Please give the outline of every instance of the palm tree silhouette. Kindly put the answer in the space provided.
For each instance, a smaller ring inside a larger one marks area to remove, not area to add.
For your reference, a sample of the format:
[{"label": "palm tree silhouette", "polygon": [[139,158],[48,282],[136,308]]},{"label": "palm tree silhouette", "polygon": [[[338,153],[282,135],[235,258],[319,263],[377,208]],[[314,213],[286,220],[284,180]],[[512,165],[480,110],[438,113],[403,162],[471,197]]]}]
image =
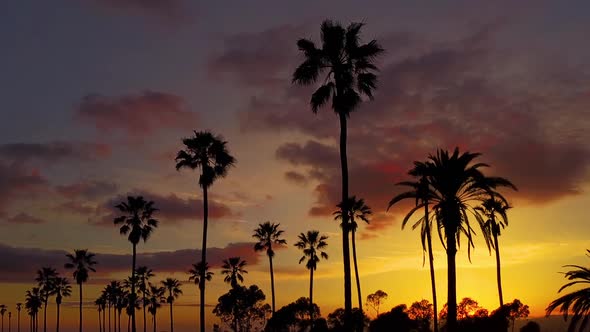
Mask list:
[{"label": "palm tree silhouette", "polygon": [[38,313],[41,308],[43,304],[42,295],[40,290],[38,287],[34,287],[30,290],[26,290],[25,307],[27,310],[30,317],[31,322],[31,330],[34,332],[38,332]]},{"label": "palm tree silhouette", "polygon": [[53,268],[49,267],[43,267],[37,271],[37,276],[35,280],[38,284],[42,295],[41,297],[43,302],[44,309],[43,326],[43,331],[46,332],[47,311],[48,301],[49,297],[54,294],[54,282],[58,275],[57,271]]},{"label": "palm tree silhouette", "polygon": [[1,331],[4,332],[4,316],[7,311],[7,306],[3,304],[0,304],[0,308],[1,324]]},{"label": "palm tree silhouette", "polygon": [[494,250],[496,257],[496,269],[497,275],[498,291],[500,306],[504,306],[501,277],[500,252],[498,238],[501,234],[501,229],[504,229],[508,224],[507,210],[511,208],[506,201],[500,199],[496,199],[493,195],[482,201],[481,205],[475,208],[483,218],[482,221],[481,228],[489,250]]},{"label": "palm tree silhouette", "polygon": [[356,196],[351,196],[345,204],[341,203],[336,206],[340,209],[333,213],[336,220],[343,220],[342,216],[343,208],[347,206],[348,212],[348,219],[349,221],[347,225],[341,223],[341,227],[350,227],[352,246],[353,260],[357,290],[359,309],[362,313],[362,299],[359,273],[358,272],[358,268],[356,252],[356,245],[355,236],[358,225],[355,219],[360,219],[369,224],[369,217],[372,213],[371,209],[365,204],[362,198],[357,200]]},{"label": "palm tree silhouette", "polygon": [[[560,307],[559,311],[564,317],[566,321],[571,313],[571,319],[568,330],[570,332],[575,331],[579,324],[578,332],[585,331],[590,319],[590,287],[586,287],[566,294],[551,302],[546,309],[546,316],[548,316],[555,310]],[[590,284],[590,269],[579,265],[565,265],[565,267],[574,269],[564,273],[564,277],[570,281],[564,285],[559,289],[558,293],[572,286],[580,284]],[[590,257],[590,250],[587,250],[587,256]]]},{"label": "palm tree silhouette", "polygon": [[112,281],[105,287],[104,292],[107,300],[108,306],[108,314],[109,332],[111,332],[111,307],[113,310],[113,317],[114,321],[112,325],[113,331],[117,331],[117,308],[118,300],[122,293],[123,292],[121,283],[118,281]]},{"label": "palm tree silhouette", "polygon": [[139,290],[142,295],[143,319],[143,326],[144,332],[146,332],[146,313],[147,299],[148,283],[150,278],[155,276],[152,270],[144,266],[137,267],[136,274],[138,279],[139,285]]},{"label": "palm tree silhouette", "polygon": [[149,306],[148,311],[152,314],[153,332],[156,332],[157,328],[157,320],[156,322],[157,310],[161,307],[161,303],[166,302],[164,297],[166,289],[163,287],[159,287],[149,284],[149,295],[150,293],[149,302]]},{"label": "palm tree silhouette", "polygon": [[96,307],[98,314],[99,328],[99,332],[103,332],[105,330],[104,321],[104,311],[106,307],[106,299],[102,293],[95,301],[94,303]]},{"label": "palm tree silhouette", "polygon": [[471,163],[481,154],[466,152],[460,154],[457,147],[451,155],[447,151],[439,150],[435,156],[430,155],[426,165],[431,190],[433,205],[441,241],[443,237],[440,231],[444,232],[444,245],[446,249],[448,270],[448,310],[447,327],[449,332],[454,332],[457,328],[456,273],[456,265],[455,260],[461,233],[466,236],[469,258],[473,242],[473,230],[469,222],[468,213],[478,217],[478,213],[471,204],[480,198],[492,194],[503,200],[502,195],[495,191],[496,187],[504,186],[516,189],[511,182],[503,178],[497,177],[486,177],[480,169],[489,166],[483,163]]},{"label": "palm tree silhouette", "polygon": [[[159,210],[154,207],[154,201],[147,201],[141,196],[134,197],[129,195],[126,202],[122,202],[115,207],[124,215],[114,218],[114,225],[122,224],[119,231],[121,235],[128,235],[128,239],[132,246],[132,271],[131,278],[135,281],[136,260],[136,248],[141,239],[146,242],[158,225],[158,221],[152,215]],[[132,306],[131,315],[131,324],[132,332],[136,332],[135,310]],[[136,302],[135,282],[131,283],[131,300]]]},{"label": "palm tree silhouette", "polygon": [[20,314],[22,307],[23,304],[21,303],[16,303],[17,315],[17,332],[20,332]]},{"label": "palm tree silhouette", "polygon": [[67,297],[71,296],[71,287],[69,282],[67,278],[60,277],[56,277],[54,281],[53,287],[53,291],[56,297],[57,312],[56,327],[56,332],[59,332],[60,328],[60,308],[62,301],[63,297]]},{"label": "palm tree silhouette", "polygon": [[174,332],[173,309],[173,304],[175,300],[182,294],[182,290],[180,288],[181,284],[179,280],[171,278],[167,278],[161,282],[163,286],[168,293],[168,298],[167,296],[166,301],[170,306],[170,332]]},{"label": "palm tree silhouette", "polygon": [[429,214],[429,203],[433,198],[430,189],[430,185],[428,181],[428,163],[415,161],[413,169],[408,172],[408,174],[419,179],[414,182],[409,181],[397,183],[400,185],[410,187],[410,190],[399,194],[390,201],[388,206],[388,210],[397,203],[405,199],[414,199],[416,203],[414,208],[411,209],[405,217],[402,223],[402,230],[414,213],[424,207],[424,217],[420,218],[411,228],[416,229],[419,225],[421,228],[421,240],[423,251],[428,251],[431,284],[433,303],[433,309],[434,313],[433,318],[434,332],[438,332],[438,312],[434,263],[432,244],[432,219]]},{"label": "palm tree silhouette", "polygon": [[73,276],[74,279],[79,286],[79,332],[82,332],[83,328],[82,299],[82,284],[88,282],[89,272],[96,272],[93,266],[98,263],[94,260],[95,255],[91,253],[86,249],[82,250],[76,249],[73,254],[67,254],[66,256],[68,259],[70,261],[63,266],[67,269],[74,269]]},{"label": "palm tree silhouette", "polygon": [[[208,189],[217,179],[225,177],[229,168],[235,164],[235,158],[231,156],[226,146],[227,142],[220,136],[216,136],[209,132],[204,131],[200,132],[194,131],[194,136],[189,138],[184,138],[182,141],[186,148],[179,151],[175,159],[176,163],[176,169],[188,168],[193,170],[200,169],[199,184],[203,190],[203,235],[201,255],[201,262],[207,262],[206,256],[207,240],[208,214]],[[200,328],[201,332],[205,332],[205,279],[201,277],[199,286],[200,292]],[[205,271],[202,271],[201,275],[205,275]]]},{"label": "palm tree silhouette", "polygon": [[245,260],[243,260],[239,257],[230,257],[230,258],[223,260],[222,271],[221,269],[221,274],[226,275],[223,282],[229,283],[233,289],[239,287],[239,282],[244,282],[243,274],[249,273],[244,268],[247,264]]},{"label": "palm tree silhouette", "polygon": [[[322,48],[317,48],[313,42],[307,39],[301,39],[296,43],[306,59],[296,68],[292,79],[293,83],[304,85],[314,84],[322,73],[327,73],[322,85],[311,95],[311,106],[314,113],[331,100],[332,108],[339,118],[340,126],[340,157],[342,176],[342,192],[341,201],[345,203],[349,196],[348,191],[348,167],[346,147],[347,143],[347,120],[352,112],[361,104],[361,94],[373,99],[373,92],[376,88],[377,76],[373,73],[378,70],[373,61],[384,51],[375,39],[366,44],[360,44],[360,31],[364,24],[360,23],[352,23],[345,29],[340,24],[327,20],[322,23],[321,28]],[[345,320],[350,323],[352,306],[350,259],[348,233],[350,228],[342,227],[343,235],[342,239],[344,267]],[[343,225],[348,223],[348,216],[344,213]],[[344,324],[349,328],[350,324]],[[343,211],[347,210],[344,205]]]},{"label": "palm tree silhouette", "polygon": [[306,268],[310,270],[310,297],[309,295],[310,303],[310,319],[312,326],[313,331],[313,323],[314,319],[313,314],[313,273],[317,268],[317,264],[320,260],[320,257],[324,259],[328,259],[327,253],[323,251],[327,246],[327,241],[328,237],[324,235],[320,235],[319,231],[313,230],[306,233],[300,233],[298,236],[299,241],[294,246],[303,251],[303,256],[300,258],[299,263],[300,264],[307,259]]},{"label": "palm tree silhouette", "polygon": [[203,262],[199,262],[195,264],[192,264],[192,268],[188,271],[189,275],[189,281],[193,281],[195,285],[199,285],[200,283],[201,278],[201,274],[204,269],[205,272],[205,280],[207,281],[211,281],[214,273],[209,271],[209,267],[208,263],[205,263],[205,266],[203,270],[202,263]]},{"label": "palm tree silhouette", "polygon": [[275,311],[275,298],[274,275],[272,258],[274,257],[274,250],[272,249],[272,245],[286,245],[286,240],[280,238],[284,231],[278,229],[281,223],[275,224],[268,221],[256,227],[252,236],[259,241],[254,246],[254,251],[266,251],[269,260],[271,283],[272,311],[274,316]]}]

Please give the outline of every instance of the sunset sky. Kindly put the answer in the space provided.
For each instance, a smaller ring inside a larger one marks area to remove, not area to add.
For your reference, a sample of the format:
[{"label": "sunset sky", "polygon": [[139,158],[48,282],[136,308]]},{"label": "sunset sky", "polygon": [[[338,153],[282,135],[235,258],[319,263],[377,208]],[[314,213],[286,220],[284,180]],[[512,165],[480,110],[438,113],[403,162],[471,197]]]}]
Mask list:
[{"label": "sunset sky", "polygon": [[[318,264],[314,296],[324,316],[344,304],[339,227],[331,215],[340,196],[337,117],[327,108],[314,115],[308,104],[313,88],[292,86],[291,73],[302,59],[294,43],[302,37],[319,40],[319,26],[326,17],[343,22],[365,22],[363,40],[378,39],[387,52],[380,60],[379,87],[374,100],[363,104],[351,117],[349,131],[350,193],[364,198],[375,214],[370,224],[360,225],[358,251],[363,297],[381,288],[390,295],[382,311],[398,304],[431,298],[428,265],[423,266],[419,232],[400,228],[406,205],[386,212],[388,200],[401,191],[394,183],[405,180],[414,160],[423,160],[438,148],[482,152],[481,161],[491,164],[486,173],[508,177],[520,190],[505,193],[512,204],[508,227],[499,239],[503,263],[504,299],[517,298],[531,307],[531,316],[541,316],[563,282],[563,264],[588,264],[585,250],[590,247],[590,226],[585,209],[590,201],[590,45],[588,41],[590,1],[517,1],[328,1],[52,0],[10,0],[0,3],[0,100],[3,118],[0,124],[0,300],[15,315],[14,303],[24,301],[24,292],[33,285],[36,269],[52,265],[64,273],[65,253],[86,248],[97,254],[98,265],[85,292],[87,326],[95,328],[96,312],[90,305],[110,279],[122,279],[129,273],[131,245],[112,223],[114,206],[128,194],[141,194],[155,202],[161,224],[147,243],[140,243],[138,263],[155,269],[157,281],[171,276],[186,282],[176,310],[178,331],[195,330],[197,319],[197,288],[187,283],[187,269],[197,261],[201,244],[202,204],[196,173],[174,170],[174,156],[192,130],[210,130],[223,136],[238,163],[211,188],[208,258],[216,274],[207,291],[208,312],[229,288],[218,271],[222,259],[238,255],[248,261],[246,284],[257,284],[271,299],[267,257],[253,252],[252,230],[266,220],[280,223],[289,246],[277,250],[275,268],[278,308],[308,294],[309,276],[294,245],[298,233],[313,229],[329,234],[328,260]],[[469,295],[491,311],[498,306],[494,257],[489,254],[482,237],[477,235],[471,264],[464,246],[458,253],[458,299]],[[435,264],[440,307],[446,302],[446,258],[439,240],[435,240]],[[77,289],[63,311],[65,332],[77,330]],[[163,309],[158,317],[162,329],[168,328],[167,312]],[[54,321],[54,302],[49,308],[50,322]],[[209,323],[218,323],[211,313]]]}]

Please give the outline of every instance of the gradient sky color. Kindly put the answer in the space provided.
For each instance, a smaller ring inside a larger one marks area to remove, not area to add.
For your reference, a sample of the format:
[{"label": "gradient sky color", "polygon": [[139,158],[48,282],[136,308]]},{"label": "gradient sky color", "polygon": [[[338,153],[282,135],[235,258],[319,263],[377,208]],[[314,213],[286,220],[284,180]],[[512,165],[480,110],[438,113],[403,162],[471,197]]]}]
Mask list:
[{"label": "gradient sky color", "polygon": [[[419,234],[399,226],[404,206],[386,213],[387,201],[400,190],[393,184],[405,179],[413,160],[422,160],[439,148],[483,152],[481,160],[490,163],[489,173],[509,177],[521,190],[507,194],[513,205],[509,226],[501,237],[505,299],[519,298],[531,307],[532,316],[541,316],[565,280],[559,272],[565,264],[587,264],[585,250],[590,247],[585,209],[589,199],[590,46],[587,41],[589,2],[579,0],[565,4],[549,1],[449,1],[433,3],[397,1],[289,1],[88,0],[6,1],[0,5],[0,101],[4,121],[0,122],[0,301],[13,309],[32,285],[35,270],[45,265],[62,266],[65,252],[84,247],[98,254],[98,273],[92,276],[85,301],[92,302],[109,279],[124,277],[130,264],[130,245],[112,224],[113,206],[129,193],[145,195],[159,206],[161,224],[148,243],[139,245],[139,263],[151,266],[159,279],[171,276],[187,281],[186,271],[196,260],[201,237],[201,197],[195,173],[175,171],[173,157],[191,131],[208,129],[223,135],[239,163],[211,189],[210,259],[216,273],[206,297],[212,307],[227,288],[217,270],[221,259],[238,254],[249,262],[246,284],[257,284],[270,296],[267,258],[252,251],[252,230],[263,221],[281,222],[289,245],[276,253],[277,303],[279,307],[308,294],[308,275],[293,244],[298,233],[315,228],[329,235],[329,260],[318,265],[315,296],[325,316],[343,303],[338,223],[330,216],[339,198],[338,120],[328,108],[313,116],[308,104],[311,88],[291,86],[291,73],[301,59],[294,42],[301,37],[317,40],[322,19],[365,22],[364,39],[378,38],[387,52],[380,62],[380,85],[374,101],[363,104],[351,117],[349,141],[351,193],[364,197],[375,213],[374,221],[360,227],[358,249],[363,296],[380,289],[390,293],[386,308],[430,297],[428,267],[423,265]],[[470,264],[464,247],[458,254],[458,297],[471,296],[490,310],[497,306],[495,262],[479,236]],[[180,332],[196,327],[197,288],[186,283],[177,313]],[[439,296],[443,304],[446,291],[446,261],[441,243],[435,243],[435,261]],[[64,325],[73,332],[76,322],[76,291],[64,311]],[[95,311],[87,308],[88,324],[95,324]],[[159,321],[165,329],[168,319],[162,310]]]}]

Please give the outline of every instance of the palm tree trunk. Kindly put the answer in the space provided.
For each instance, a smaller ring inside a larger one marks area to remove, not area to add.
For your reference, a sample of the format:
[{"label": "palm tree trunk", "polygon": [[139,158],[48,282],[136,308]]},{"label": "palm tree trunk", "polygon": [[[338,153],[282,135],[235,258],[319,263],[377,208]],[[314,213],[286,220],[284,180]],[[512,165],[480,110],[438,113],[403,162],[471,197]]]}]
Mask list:
[{"label": "palm tree trunk", "polygon": [[20,332],[20,308],[17,312],[17,332]]},{"label": "palm tree trunk", "polygon": [[108,309],[108,331],[111,332],[111,306],[109,302]]},{"label": "palm tree trunk", "polygon": [[83,297],[82,292],[82,284],[80,281],[79,286],[79,332],[82,332],[83,328],[82,327],[82,301]]},{"label": "palm tree trunk", "polygon": [[156,332],[157,326],[156,328],[157,324],[156,326],[157,323],[156,318],[156,313],[154,313],[153,316],[153,332]]},{"label": "palm tree trunk", "polygon": [[357,289],[359,308],[360,312],[363,312],[362,305],[362,301],[361,288],[359,275],[358,271],[357,260],[356,252],[355,235],[355,230],[353,229],[351,233],[352,245],[353,261],[355,274]]},{"label": "palm tree trunk", "polygon": [[118,314],[118,332],[121,332],[121,311],[119,311]]},{"label": "palm tree trunk", "polygon": [[431,231],[430,227],[428,207],[428,202],[425,205],[425,215],[427,243],[428,248],[429,262],[431,283],[433,302],[433,306],[434,314],[433,316],[434,332],[438,332],[438,313],[437,300],[436,287],[434,267],[434,262],[432,244]]},{"label": "palm tree trunk", "polygon": [[146,295],[145,297],[146,289],[145,280],[142,281],[143,287],[142,293],[143,297],[143,303],[142,301],[143,312],[143,328],[144,332],[147,332],[146,319]]},{"label": "palm tree trunk", "polygon": [[274,277],[273,266],[272,257],[269,255],[270,270],[271,286],[272,307],[272,313],[274,316],[275,310],[275,296]]},{"label": "palm tree trunk", "polygon": [[174,332],[173,315],[173,305],[171,301],[170,306],[170,322],[171,332]]},{"label": "palm tree trunk", "polygon": [[202,242],[201,263],[200,280],[199,284],[200,294],[200,331],[205,332],[205,277],[206,259],[207,239],[208,217],[208,197],[207,186],[203,184],[203,238]]},{"label": "palm tree trunk", "polygon": [[99,330],[99,332],[102,332],[103,328],[102,327],[102,321],[101,323],[102,319],[101,312],[99,309],[98,314]]},{"label": "palm tree trunk", "polygon": [[500,306],[503,306],[504,302],[503,301],[503,294],[502,289],[501,274],[500,253],[499,248],[498,237],[496,232],[494,232],[493,236],[494,236],[496,259],[497,278],[498,288],[498,292],[499,296]]},{"label": "palm tree trunk", "polygon": [[[136,258],[136,245],[137,244],[133,243],[133,251],[132,268],[132,272],[131,277],[132,275],[131,284],[131,302],[132,300],[131,309],[131,322],[132,332],[136,332],[135,310],[135,302],[136,298],[135,287],[135,280]],[[120,316],[119,318],[119,325],[120,327]],[[120,328],[119,328],[119,332],[120,332]]]},{"label": "palm tree trunk", "polygon": [[313,268],[311,268],[310,271],[310,288],[309,292],[310,296],[309,295],[310,301],[310,310],[309,315],[310,313],[310,318],[311,330],[313,330],[314,324],[314,319],[313,312],[314,314],[313,305]]},{"label": "palm tree trunk", "polygon": [[45,332],[47,331],[46,327],[47,315],[48,297],[48,296],[47,292],[45,296],[44,307],[43,324],[43,331]]},{"label": "palm tree trunk", "polygon": [[347,330],[351,330],[352,297],[351,284],[350,253],[349,243],[348,212],[347,214],[348,208],[347,204],[348,198],[348,174],[347,151],[347,124],[346,115],[342,112],[338,112],[340,123],[340,155],[342,179],[342,225],[343,223],[342,232],[343,257],[344,279],[344,296],[345,300],[344,309],[344,317],[345,327]]},{"label": "palm tree trunk", "polygon": [[448,306],[447,325],[447,332],[456,332],[457,328],[457,311],[456,288],[456,251],[456,232],[449,232],[446,239],[447,245],[448,276],[448,298],[447,302]]},{"label": "palm tree trunk", "polygon": [[56,332],[59,332],[60,328],[60,305],[58,302],[57,307],[57,315],[56,328]]}]

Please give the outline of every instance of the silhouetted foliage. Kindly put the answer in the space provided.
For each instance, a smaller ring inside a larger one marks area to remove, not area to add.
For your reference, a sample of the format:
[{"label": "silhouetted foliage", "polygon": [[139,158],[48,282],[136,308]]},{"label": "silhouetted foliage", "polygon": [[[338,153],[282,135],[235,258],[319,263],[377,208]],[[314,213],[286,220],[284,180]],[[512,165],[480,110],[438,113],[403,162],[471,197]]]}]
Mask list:
[{"label": "silhouetted foliage", "polygon": [[37,276],[35,280],[39,287],[44,309],[43,322],[43,331],[46,332],[47,328],[46,324],[47,322],[47,309],[48,301],[50,296],[54,295],[54,284],[55,280],[58,276],[57,272],[54,268],[50,267],[43,267],[37,271]]},{"label": "silhouetted foliage", "polygon": [[271,223],[268,221],[260,225],[254,231],[253,237],[259,241],[255,244],[254,249],[256,252],[261,251],[266,251],[266,253],[269,258],[271,285],[271,296],[272,312],[275,313],[275,290],[274,281],[273,260],[274,254],[273,245],[286,245],[287,241],[281,238],[284,231],[279,229],[280,224]]},{"label": "silhouetted foliage", "polygon": [[59,332],[60,328],[60,307],[62,303],[63,298],[71,296],[71,287],[69,282],[66,278],[60,277],[56,277],[53,282],[53,292],[56,297],[57,314],[56,323],[56,332]]},{"label": "silhouetted foliage", "polygon": [[380,307],[386,299],[387,299],[388,295],[387,293],[381,290],[377,290],[376,292],[368,295],[366,301],[367,306],[371,307],[376,312],[376,316],[379,316],[379,313]]},{"label": "silhouetted foliage", "polygon": [[[282,332],[283,331],[291,331],[294,329],[301,332],[310,326],[309,313],[310,307],[309,298],[301,297],[294,302],[282,307],[274,313],[267,323],[265,330],[270,331]],[[320,317],[320,308],[315,304],[313,303],[314,317]]]},{"label": "silhouetted foliage", "polygon": [[214,273],[209,271],[209,266],[207,262],[203,268],[202,263],[203,262],[199,262],[195,264],[192,264],[192,268],[188,271],[189,275],[189,281],[193,281],[195,285],[199,285],[202,276],[201,275],[204,270],[205,275],[204,279],[207,281],[211,281],[214,274]]},{"label": "silhouetted foliage", "polygon": [[73,269],[73,277],[79,287],[79,332],[82,332],[83,327],[82,320],[83,316],[82,312],[82,301],[83,295],[82,288],[82,284],[88,282],[89,272],[96,272],[93,266],[98,263],[94,260],[95,254],[91,253],[86,249],[76,249],[73,254],[67,254],[68,263],[63,266],[67,269]]},{"label": "silhouetted foliage", "polygon": [[521,326],[520,332],[541,332],[541,329],[539,324],[533,321],[529,321],[529,322],[522,327]]},{"label": "silhouetted foliage", "polygon": [[298,263],[300,264],[306,260],[306,267],[310,272],[310,277],[309,296],[310,306],[309,310],[311,323],[313,329],[313,322],[314,318],[313,311],[313,278],[314,272],[317,268],[317,264],[320,260],[320,257],[324,259],[328,259],[328,254],[323,251],[327,246],[327,241],[328,237],[324,235],[320,235],[319,231],[313,230],[306,233],[300,233],[298,237],[299,241],[293,245],[304,252]]},{"label": "silhouetted foliage", "polygon": [[518,299],[514,299],[512,302],[504,304],[503,307],[506,307],[508,310],[509,319],[510,319],[512,327],[512,331],[514,331],[515,321],[520,318],[527,318],[530,313],[529,306],[524,304]]},{"label": "silhouetted foliage", "polygon": [[419,330],[420,323],[410,318],[407,311],[407,307],[404,303],[393,308],[388,312],[380,315],[369,324],[369,331],[374,332],[384,332],[388,331],[397,332],[405,332],[416,331],[423,332],[429,331],[429,329],[423,330]]},{"label": "silhouetted foliage", "polygon": [[256,284],[247,288],[243,286],[232,287],[229,292],[218,298],[218,303],[212,312],[217,316],[229,327],[235,332],[242,331],[255,331],[263,328],[267,313],[270,312],[270,305],[262,303],[266,297]]},{"label": "silhouetted foliage", "polygon": [[144,332],[148,331],[147,330],[146,317],[146,311],[148,303],[147,297],[149,289],[148,290],[149,279],[155,276],[152,270],[145,266],[141,266],[136,269],[136,274],[139,290],[142,296],[143,318],[143,328]]},{"label": "silhouetted foliage", "polygon": [[169,305],[170,313],[170,332],[174,332],[173,308],[173,304],[178,297],[182,294],[182,290],[180,288],[181,284],[179,280],[172,278],[168,278],[160,282],[166,291],[164,292],[168,292],[168,296],[166,297],[166,301]]},{"label": "silhouetted foliage", "polygon": [[434,312],[433,305],[427,300],[424,299],[413,303],[407,311],[409,318],[413,320],[417,323],[419,331],[428,331],[432,320],[434,316]]},{"label": "silhouetted foliage", "polygon": [[[328,315],[327,320],[328,327],[330,328],[330,331],[341,332],[350,330],[350,327],[346,326],[347,322],[345,320],[345,311],[342,307],[333,312]],[[364,327],[369,326],[370,319],[361,311],[357,308],[352,308],[352,323],[355,331],[363,331]]]},{"label": "silhouetted foliage", "polygon": [[249,272],[243,268],[248,264],[243,260],[239,257],[231,257],[222,261],[223,263],[221,273],[222,274],[226,275],[224,279],[225,282],[230,284],[232,288],[239,287],[239,283],[243,283],[244,280],[243,275]]}]

